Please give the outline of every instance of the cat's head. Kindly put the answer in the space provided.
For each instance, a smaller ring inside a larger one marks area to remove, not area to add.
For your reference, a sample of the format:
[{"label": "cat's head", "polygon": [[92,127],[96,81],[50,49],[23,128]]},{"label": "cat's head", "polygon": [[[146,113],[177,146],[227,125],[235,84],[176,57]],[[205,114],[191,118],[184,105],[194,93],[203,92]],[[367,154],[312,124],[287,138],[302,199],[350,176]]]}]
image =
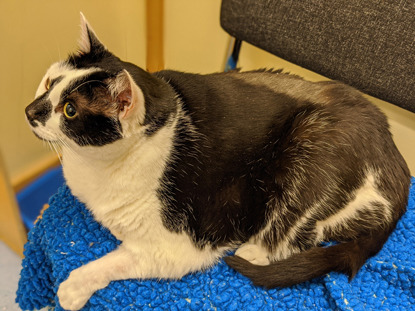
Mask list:
[{"label": "cat's head", "polygon": [[[75,54],[69,56],[67,60],[55,63],[48,69],[37,90],[35,99],[25,110],[27,119],[33,132],[41,139],[52,142],[71,143],[81,146],[104,146],[129,135],[138,127],[143,125],[145,117],[145,101],[142,89],[137,84],[137,72],[141,73],[141,69],[131,64],[123,62],[107,50],[97,37],[81,13],[81,34],[79,42],[79,51]],[[133,71],[135,78],[129,71]]]}]

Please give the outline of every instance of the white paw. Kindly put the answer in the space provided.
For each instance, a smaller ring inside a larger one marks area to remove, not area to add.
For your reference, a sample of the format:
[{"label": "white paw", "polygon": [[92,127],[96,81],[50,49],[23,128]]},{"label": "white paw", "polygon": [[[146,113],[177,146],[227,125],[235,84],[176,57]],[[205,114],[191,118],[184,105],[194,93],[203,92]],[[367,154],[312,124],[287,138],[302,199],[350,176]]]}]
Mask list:
[{"label": "white paw", "polygon": [[246,244],[243,244],[236,250],[235,255],[239,256],[255,265],[269,265],[270,263],[269,259],[268,258],[268,253],[265,249],[258,245],[249,243],[244,243]]},{"label": "white paw", "polygon": [[67,310],[78,310],[82,308],[86,303],[95,291],[92,283],[91,285],[91,279],[82,271],[83,266],[71,272],[67,280],[60,284],[59,288],[57,293],[61,307]]}]

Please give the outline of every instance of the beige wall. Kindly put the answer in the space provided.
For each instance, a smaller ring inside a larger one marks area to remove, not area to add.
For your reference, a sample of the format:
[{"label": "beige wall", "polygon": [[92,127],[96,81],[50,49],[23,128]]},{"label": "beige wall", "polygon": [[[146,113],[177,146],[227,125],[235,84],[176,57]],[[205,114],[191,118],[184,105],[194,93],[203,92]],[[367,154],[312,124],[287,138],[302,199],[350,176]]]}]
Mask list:
[{"label": "beige wall", "polygon": [[66,1],[42,0],[35,1],[25,0],[0,1],[0,38],[1,42],[0,55],[0,105],[2,113],[0,115],[0,149],[3,155],[9,174],[12,178],[23,172],[35,162],[51,153],[46,145],[34,137],[24,119],[24,108],[32,101],[39,82],[48,67],[54,62],[66,57],[69,52],[76,51],[79,28],[79,12],[82,11],[98,33],[101,40],[116,54],[141,66],[145,66],[145,19],[144,0],[132,0],[114,1],[110,0]]},{"label": "beige wall", "polygon": [[220,0],[165,0],[165,64],[166,68],[197,73],[208,73],[218,71],[222,71],[224,67],[225,53],[229,37],[222,29],[219,22]]},{"label": "beige wall", "polygon": [[[0,1],[0,37],[2,44],[0,51],[0,91],[2,95],[0,121],[0,147],[6,162],[6,166],[13,177],[26,169],[32,163],[49,152],[47,147],[33,136],[24,119],[23,110],[32,100],[38,84],[48,66],[53,62],[66,56],[68,52],[74,51],[79,30],[79,10],[84,13],[101,39],[112,52],[125,59],[145,68],[145,0],[132,0],[112,1],[108,0],[68,1],[41,0],[39,1]],[[223,70],[224,57],[229,37],[220,27],[219,22],[220,0],[165,0],[165,63],[167,68],[194,72],[205,73]],[[412,172],[415,172],[415,115],[380,101],[375,101],[390,117],[393,133],[399,148],[410,165]],[[263,67],[272,68],[283,68],[288,71],[299,74],[310,80],[320,80],[322,77],[291,64],[247,44],[243,44],[239,65],[245,70]]]}]

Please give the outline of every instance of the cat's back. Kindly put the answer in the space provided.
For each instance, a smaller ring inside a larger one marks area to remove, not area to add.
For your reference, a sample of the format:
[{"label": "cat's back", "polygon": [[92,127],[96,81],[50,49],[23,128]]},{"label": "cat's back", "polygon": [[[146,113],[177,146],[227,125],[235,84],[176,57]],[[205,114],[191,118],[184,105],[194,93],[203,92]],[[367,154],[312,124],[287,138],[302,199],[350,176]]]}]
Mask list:
[{"label": "cat's back", "polygon": [[182,100],[186,110],[198,120],[205,120],[211,124],[227,125],[220,122],[221,119],[232,127],[250,127],[250,123],[256,126],[260,123],[274,126],[293,118],[297,115],[312,112],[337,118],[355,125],[360,122],[359,127],[382,130],[388,130],[388,123],[384,114],[357,90],[340,82],[334,81],[328,81],[312,82],[295,75],[287,74],[280,71],[262,70],[243,72],[235,71],[202,75],[167,70],[156,73],[158,77],[162,78],[171,85]]},{"label": "cat's back", "polygon": [[[299,76],[283,72],[279,70],[259,70],[242,72],[238,71],[223,72],[208,74],[202,74],[188,73],[171,70],[163,70],[154,75],[168,82],[181,97],[186,100],[186,105],[194,106],[198,103],[209,103],[210,110],[217,104],[223,107],[232,106],[238,107],[238,109],[249,108],[249,105],[255,105],[257,109],[276,107],[279,102],[275,102],[276,97],[280,97],[282,101],[296,101],[300,103],[310,103],[323,105],[341,102],[359,102],[361,107],[374,106],[365,99],[359,91],[338,81],[326,81],[312,82],[304,79]],[[266,104],[271,101],[275,101],[272,106]],[[293,108],[298,106],[290,102]]]}]

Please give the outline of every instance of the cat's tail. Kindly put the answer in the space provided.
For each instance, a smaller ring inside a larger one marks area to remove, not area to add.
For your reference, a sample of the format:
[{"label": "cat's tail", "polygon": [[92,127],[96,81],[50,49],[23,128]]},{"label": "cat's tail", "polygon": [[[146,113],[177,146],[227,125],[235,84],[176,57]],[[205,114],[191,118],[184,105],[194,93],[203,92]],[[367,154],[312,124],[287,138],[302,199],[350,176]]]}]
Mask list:
[{"label": "cat's tail", "polygon": [[365,236],[349,242],[342,243],[328,247],[314,247],[306,251],[295,254],[286,259],[272,263],[266,266],[255,265],[238,256],[230,256],[225,258],[226,263],[241,274],[251,279],[255,285],[267,288],[286,287],[307,281],[330,272],[335,271],[347,274],[350,281],[355,275],[367,259],[378,253],[390,234],[390,230],[374,232],[369,236]]}]

